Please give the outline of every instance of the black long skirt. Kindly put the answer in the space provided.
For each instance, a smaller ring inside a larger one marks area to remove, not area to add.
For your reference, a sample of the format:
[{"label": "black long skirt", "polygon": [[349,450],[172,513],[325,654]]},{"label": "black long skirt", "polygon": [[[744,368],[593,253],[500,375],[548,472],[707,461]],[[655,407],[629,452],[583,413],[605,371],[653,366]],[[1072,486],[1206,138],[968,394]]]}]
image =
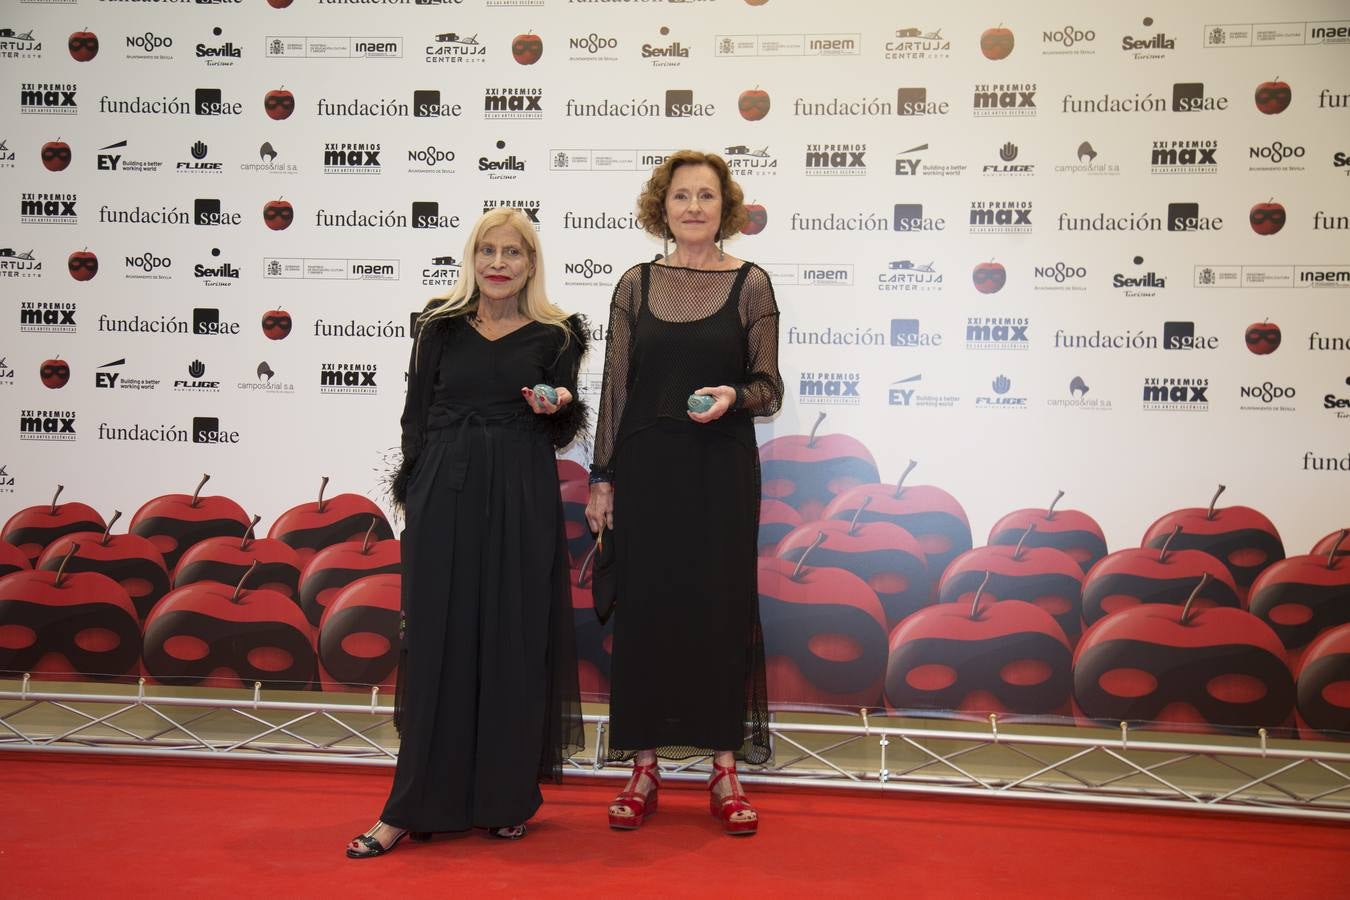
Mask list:
[{"label": "black long skirt", "polygon": [[769,756],[763,645],[758,612],[756,541],[759,503],[758,454],[748,421],[748,436],[714,433],[696,423],[664,420],[622,439],[616,451],[614,523],[617,581],[612,663],[610,758],[623,760],[639,750],[654,749],[664,758],[683,759],[716,751],[733,751],[750,763],[763,763]]},{"label": "black long skirt", "polygon": [[394,783],[381,820],[396,827],[437,832],[525,823],[543,802],[537,782],[558,776],[562,761],[582,742],[562,508],[553,449],[543,433],[475,421],[432,431],[411,477],[403,542],[405,632],[398,718],[401,740]]}]

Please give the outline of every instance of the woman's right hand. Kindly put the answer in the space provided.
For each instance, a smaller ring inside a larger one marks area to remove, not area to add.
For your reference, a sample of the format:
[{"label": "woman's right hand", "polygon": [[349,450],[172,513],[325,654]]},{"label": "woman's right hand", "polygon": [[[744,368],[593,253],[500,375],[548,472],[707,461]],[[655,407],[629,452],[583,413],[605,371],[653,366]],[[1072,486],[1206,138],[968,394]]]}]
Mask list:
[{"label": "woman's right hand", "polygon": [[586,508],[585,515],[590,529],[597,534],[605,527],[613,529],[613,499],[614,489],[612,484],[607,482],[597,482],[590,485],[589,499]]}]

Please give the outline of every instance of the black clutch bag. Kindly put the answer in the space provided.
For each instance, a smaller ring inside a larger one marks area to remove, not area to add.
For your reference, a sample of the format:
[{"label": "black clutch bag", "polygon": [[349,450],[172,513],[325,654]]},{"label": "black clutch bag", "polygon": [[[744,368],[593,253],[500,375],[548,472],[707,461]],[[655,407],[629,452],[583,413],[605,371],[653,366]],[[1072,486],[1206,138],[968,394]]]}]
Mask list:
[{"label": "black clutch bag", "polygon": [[593,606],[596,616],[602,625],[606,623],[612,614],[617,602],[614,535],[612,529],[602,528],[592,552],[592,582]]}]

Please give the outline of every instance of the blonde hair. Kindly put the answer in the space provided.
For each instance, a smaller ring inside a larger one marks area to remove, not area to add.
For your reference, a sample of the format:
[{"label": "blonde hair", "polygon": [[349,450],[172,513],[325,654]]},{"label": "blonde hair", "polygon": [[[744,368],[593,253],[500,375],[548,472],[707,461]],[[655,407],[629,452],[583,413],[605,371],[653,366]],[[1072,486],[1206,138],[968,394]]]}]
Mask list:
[{"label": "blonde hair", "polygon": [[544,285],[543,262],[539,239],[536,230],[526,215],[516,207],[498,207],[484,214],[472,228],[465,245],[459,278],[447,294],[432,299],[418,320],[424,326],[436,318],[453,318],[477,312],[479,297],[474,262],[483,235],[496,226],[508,225],[518,232],[524,244],[533,270],[517,298],[519,312],[526,318],[564,329],[564,346],[570,335],[564,324],[569,317],[568,313],[548,300]]}]

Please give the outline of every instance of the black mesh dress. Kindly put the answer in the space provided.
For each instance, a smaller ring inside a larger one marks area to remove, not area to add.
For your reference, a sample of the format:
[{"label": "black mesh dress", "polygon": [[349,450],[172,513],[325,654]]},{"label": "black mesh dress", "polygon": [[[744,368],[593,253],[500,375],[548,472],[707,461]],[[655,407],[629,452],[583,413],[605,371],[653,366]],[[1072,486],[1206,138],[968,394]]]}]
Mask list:
[{"label": "black mesh dress", "polygon": [[[778,368],[778,311],[770,279],[761,268],[746,262],[737,269],[714,272],[646,263],[629,269],[619,281],[613,297],[593,470],[613,478],[617,592],[612,659],[610,759],[623,759],[644,748],[675,760],[730,749],[750,763],[762,763],[769,757],[763,644],[758,613],[756,541],[760,495],[758,452],[751,417],[772,415],[780,406],[783,388]],[[717,421],[701,425],[687,417],[687,397],[700,387],[734,386],[737,404]]]}]

